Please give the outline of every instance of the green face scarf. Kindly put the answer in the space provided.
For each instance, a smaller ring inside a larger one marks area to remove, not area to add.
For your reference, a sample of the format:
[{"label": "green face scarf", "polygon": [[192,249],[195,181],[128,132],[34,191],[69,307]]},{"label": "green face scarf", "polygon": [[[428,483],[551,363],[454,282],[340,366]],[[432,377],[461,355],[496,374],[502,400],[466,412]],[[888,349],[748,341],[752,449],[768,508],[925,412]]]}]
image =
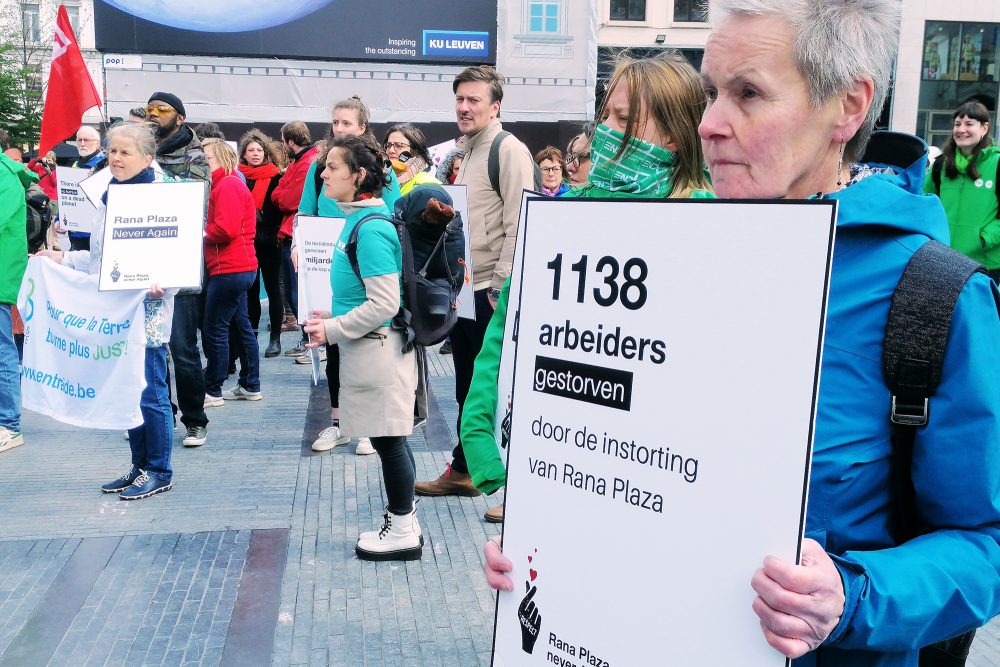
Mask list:
[{"label": "green face scarf", "polygon": [[957,169],[960,174],[965,174],[967,170],[970,161],[970,157],[963,154],[960,150],[956,150],[955,155],[955,165]]},{"label": "green face scarf", "polygon": [[613,160],[624,141],[624,134],[602,124],[597,126],[591,148],[592,165],[589,174],[589,183],[606,190],[650,197],[668,197],[671,191],[676,155],[669,150],[634,137],[630,140],[625,153],[618,161]]}]

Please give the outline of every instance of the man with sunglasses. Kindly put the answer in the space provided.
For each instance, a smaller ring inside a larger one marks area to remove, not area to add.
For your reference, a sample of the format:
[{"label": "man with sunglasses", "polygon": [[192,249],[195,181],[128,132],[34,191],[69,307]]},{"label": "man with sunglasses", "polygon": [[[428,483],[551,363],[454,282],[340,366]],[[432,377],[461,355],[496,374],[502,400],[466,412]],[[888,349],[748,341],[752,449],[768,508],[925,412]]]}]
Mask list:
[{"label": "man with sunglasses", "polygon": [[[181,289],[175,297],[172,329],[169,346],[173,361],[177,400],[182,422],[186,428],[185,446],[200,446],[206,442],[208,419],[204,409],[205,392],[206,388],[201,356],[197,344],[197,333],[200,316],[199,296],[200,288]],[[156,92],[149,99],[146,109],[146,122],[152,130],[157,143],[156,160],[167,174],[178,180],[200,180],[211,183],[211,171],[200,141],[194,131],[185,123],[186,113],[183,103],[177,96],[170,93]]]}]

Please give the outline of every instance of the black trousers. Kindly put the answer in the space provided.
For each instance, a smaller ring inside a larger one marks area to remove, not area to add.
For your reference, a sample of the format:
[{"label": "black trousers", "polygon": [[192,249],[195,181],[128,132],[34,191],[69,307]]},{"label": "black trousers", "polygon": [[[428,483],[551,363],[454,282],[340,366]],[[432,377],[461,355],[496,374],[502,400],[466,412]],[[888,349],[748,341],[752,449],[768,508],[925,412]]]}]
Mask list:
[{"label": "black trousers", "polygon": [[486,331],[493,313],[488,297],[488,289],[475,291],[475,300],[476,320],[459,319],[449,336],[452,346],[453,361],[455,369],[455,393],[458,406],[458,418],[456,431],[459,435],[458,443],[453,452],[452,468],[461,473],[467,473],[468,469],[460,435],[463,406],[468,395],[471,383],[475,359],[481,350]]},{"label": "black trousers", "polygon": [[412,452],[405,436],[395,437],[371,437],[371,443],[381,459],[383,480],[385,485],[388,510],[392,513],[398,515],[410,514],[413,510],[415,475],[415,462]]},{"label": "black trousers", "polygon": [[276,244],[254,243],[259,266],[256,280],[248,291],[248,313],[251,325],[254,331],[258,331],[262,310],[260,296],[260,284],[262,278],[268,298],[270,330],[270,340],[280,339],[284,305],[284,298],[281,292],[280,281],[280,275],[282,264],[281,248]]},{"label": "black trousers", "polygon": [[199,322],[199,295],[191,294],[178,294],[174,300],[173,324],[169,344],[170,353],[174,366],[174,379],[176,386],[176,398],[181,414],[181,421],[186,427],[207,426],[209,421],[204,409],[204,399],[206,388],[201,355],[198,348],[197,333]]},{"label": "black trousers", "polygon": [[327,353],[325,371],[328,382],[329,393],[332,408],[339,408],[339,391],[340,387],[339,372],[340,366],[339,349],[339,345],[327,345],[326,348]]}]

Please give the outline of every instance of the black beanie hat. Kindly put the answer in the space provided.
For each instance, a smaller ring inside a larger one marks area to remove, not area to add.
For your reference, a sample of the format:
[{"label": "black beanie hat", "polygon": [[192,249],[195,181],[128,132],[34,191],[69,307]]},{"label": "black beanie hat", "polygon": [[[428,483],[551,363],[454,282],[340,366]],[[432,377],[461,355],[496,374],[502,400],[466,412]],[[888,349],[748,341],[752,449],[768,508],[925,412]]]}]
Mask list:
[{"label": "black beanie hat", "polygon": [[175,109],[179,115],[186,116],[185,108],[181,100],[174,94],[162,92],[155,92],[148,100],[147,104],[156,100],[167,103]]}]

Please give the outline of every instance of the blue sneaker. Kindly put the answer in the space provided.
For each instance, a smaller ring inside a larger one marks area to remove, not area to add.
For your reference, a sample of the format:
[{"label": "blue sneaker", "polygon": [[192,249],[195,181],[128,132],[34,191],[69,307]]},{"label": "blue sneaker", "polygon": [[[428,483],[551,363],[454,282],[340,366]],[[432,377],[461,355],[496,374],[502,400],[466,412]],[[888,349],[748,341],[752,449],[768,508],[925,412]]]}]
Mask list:
[{"label": "blue sneaker", "polygon": [[130,466],[128,470],[124,474],[112,481],[102,485],[101,490],[104,493],[119,493],[129,487],[140,475],[142,471],[134,466]]},{"label": "blue sneaker", "polygon": [[119,495],[122,500],[130,500],[143,499],[159,493],[167,491],[172,488],[172,482],[161,480],[151,476],[144,471],[140,471],[141,474],[133,481],[134,482]]}]

